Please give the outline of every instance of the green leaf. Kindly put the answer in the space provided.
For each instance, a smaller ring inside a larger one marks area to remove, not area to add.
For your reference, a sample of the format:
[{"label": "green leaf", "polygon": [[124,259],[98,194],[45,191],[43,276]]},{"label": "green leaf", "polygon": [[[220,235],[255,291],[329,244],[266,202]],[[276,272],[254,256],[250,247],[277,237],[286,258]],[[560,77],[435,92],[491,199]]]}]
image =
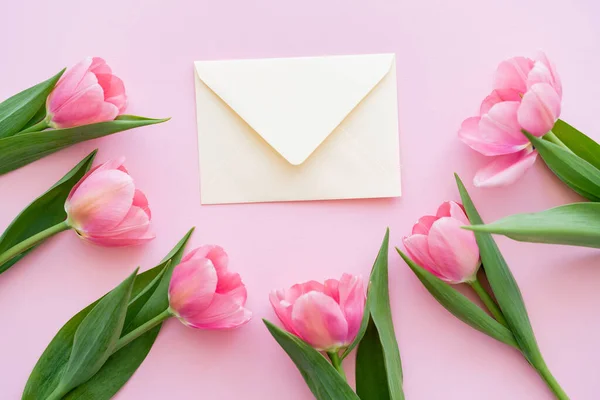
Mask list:
[{"label": "green leaf", "polygon": [[[132,342],[111,356],[95,376],[69,393],[64,399],[106,400],[111,399],[129,379],[141,364],[149,352],[158,334],[160,327],[156,327]],[[55,388],[71,352],[75,332],[81,322],[98,302],[98,300],[77,314],[63,326],[45,350],[31,373],[23,394],[22,400],[30,400],[45,399]],[[180,261],[193,229],[191,229],[163,260],[161,264],[137,276],[132,292],[132,299],[129,305],[126,321],[130,321],[139,314],[140,298],[151,298],[156,291],[147,287],[158,287],[156,280],[160,283],[164,282],[166,270]],[[129,331],[138,327],[129,323],[124,329]],[[164,309],[156,312],[153,316],[165,310]]]},{"label": "green leaf", "polygon": [[560,146],[529,134],[524,133],[537,150],[540,155],[548,166],[559,178],[576,192],[582,196],[592,201],[600,201],[600,171],[586,160],[576,155]]},{"label": "green leaf", "polygon": [[599,144],[581,132],[564,121],[559,119],[555,124],[552,131],[566,146],[578,156],[593,165],[595,168],[600,169],[600,144]]},{"label": "green leaf", "polygon": [[[388,228],[371,272],[366,306],[369,312],[374,328],[369,331],[368,326],[359,345],[358,354],[362,353],[361,357],[357,358],[356,371],[357,382],[361,381],[359,396],[363,398],[373,398],[369,392],[379,391],[378,385],[384,385],[388,387],[389,399],[394,400],[401,400],[405,398],[402,387],[403,379],[400,355],[393,324],[389,295],[388,268],[389,231]],[[374,376],[372,372],[374,364],[383,364],[386,374],[382,376]],[[382,350],[381,357],[377,358],[378,354],[374,353],[367,356],[364,353],[379,346]],[[375,387],[365,387],[362,383],[367,384],[374,381],[378,382]],[[360,350],[363,345],[365,349]]]},{"label": "green leaf", "polygon": [[27,124],[45,104],[46,99],[66,69],[62,69],[59,73],[47,80],[25,90],[15,95],[0,103],[0,138],[5,138],[13,135],[23,129]]},{"label": "green leaf", "polygon": [[268,330],[283,349],[287,353],[294,363],[317,400],[343,400],[348,399],[355,400],[359,400],[359,398],[348,384],[323,355],[295,336],[282,330],[267,320],[263,320]]},{"label": "green leaf", "polygon": [[129,277],[99,301],[81,322],[75,333],[69,360],[61,376],[59,383],[50,398],[60,399],[72,389],[87,381],[97,373],[112,353],[121,335],[134,282],[138,270],[136,269]]},{"label": "green leaf", "polygon": [[155,119],[126,115],[121,115],[115,120],[71,128],[46,130],[47,131],[25,133],[0,139],[0,175],[7,173],[69,146],[80,142],[105,136],[138,127],[161,123],[169,119]]},{"label": "green leaf", "polygon": [[[0,254],[26,239],[40,232],[65,220],[67,216],[64,208],[64,204],[70,191],[75,185],[86,173],[90,169],[97,151],[95,149],[46,192],[35,200],[22,211],[11,223],[0,238]],[[0,273],[4,272],[24,256],[26,252],[0,265]]]},{"label": "green leaf", "polygon": [[46,108],[44,103],[38,110],[34,116],[24,125],[22,129],[18,134],[24,130],[42,121],[46,116]]},{"label": "green leaf", "polygon": [[512,239],[525,242],[556,244],[579,246],[595,248],[600,248],[600,203],[574,203],[535,213],[518,214],[506,217],[490,224],[463,227],[473,231],[504,235]]},{"label": "green leaf", "polygon": [[[509,268],[491,235],[483,232],[475,232],[476,238],[485,272],[491,288],[501,310],[521,350],[530,363],[534,365],[541,365],[543,361],[526,309],[521,292]],[[469,220],[473,225],[481,225],[483,222],[459,176],[455,175],[462,202]]]},{"label": "green leaf", "polygon": [[450,285],[435,276],[417,264],[400,250],[396,249],[400,255],[424,286],[441,305],[460,320],[477,330],[497,340],[515,348],[519,348],[512,333],[469,299]]},{"label": "green leaf", "polygon": [[383,361],[385,356],[379,334],[372,318],[368,318],[367,328],[357,350],[356,363],[357,367],[362,366],[361,368],[356,368],[356,391],[361,400],[382,400],[391,398],[387,380],[387,372]]}]

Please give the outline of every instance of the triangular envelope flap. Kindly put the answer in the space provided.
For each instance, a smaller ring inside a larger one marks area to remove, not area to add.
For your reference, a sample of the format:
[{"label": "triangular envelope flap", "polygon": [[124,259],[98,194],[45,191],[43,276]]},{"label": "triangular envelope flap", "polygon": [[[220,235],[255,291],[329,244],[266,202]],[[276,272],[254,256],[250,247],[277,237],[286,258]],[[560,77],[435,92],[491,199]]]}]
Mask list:
[{"label": "triangular envelope flap", "polygon": [[310,155],[380,81],[389,71],[394,59],[394,54],[337,56],[309,58],[291,58],[221,61],[204,61],[195,63],[198,77],[224,101],[259,134],[271,146],[293,165],[298,165],[305,161]]}]

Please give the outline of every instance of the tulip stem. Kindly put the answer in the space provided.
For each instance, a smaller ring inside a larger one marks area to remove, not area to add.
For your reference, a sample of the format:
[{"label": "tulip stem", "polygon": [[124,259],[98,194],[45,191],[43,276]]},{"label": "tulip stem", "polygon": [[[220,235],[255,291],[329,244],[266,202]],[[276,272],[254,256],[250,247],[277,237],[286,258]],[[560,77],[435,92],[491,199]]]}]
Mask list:
[{"label": "tulip stem", "polygon": [[506,327],[508,327],[507,323],[504,317],[502,312],[496,303],[483,287],[480,281],[477,277],[474,281],[469,283],[470,285],[476,293],[493,316],[499,323]]},{"label": "tulip stem", "polygon": [[169,307],[166,310],[156,316],[132,331],[121,337],[117,343],[112,353],[115,353],[148,331],[152,329],[173,315]]},{"label": "tulip stem", "polygon": [[50,227],[22,241],[0,254],[0,271],[2,271],[1,266],[8,261],[17,256],[30,249],[42,241],[60,232],[71,229],[66,220],[62,222]]},{"label": "tulip stem", "polygon": [[42,131],[50,127],[47,122],[45,118],[43,120],[18,133],[19,134]]},{"label": "tulip stem", "polygon": [[543,139],[547,140],[547,141],[557,145],[570,152],[573,153],[571,149],[563,142],[551,131],[550,131],[544,135]]},{"label": "tulip stem", "polygon": [[569,400],[569,396],[566,394],[552,374],[543,360],[542,360],[540,365],[535,367],[538,372],[543,379],[551,390],[555,395],[557,399],[562,400]]},{"label": "tulip stem", "polygon": [[342,364],[342,360],[341,360],[337,351],[333,351],[335,352],[327,352],[328,356],[330,359],[334,368],[335,368],[345,381],[347,381],[347,380]]}]

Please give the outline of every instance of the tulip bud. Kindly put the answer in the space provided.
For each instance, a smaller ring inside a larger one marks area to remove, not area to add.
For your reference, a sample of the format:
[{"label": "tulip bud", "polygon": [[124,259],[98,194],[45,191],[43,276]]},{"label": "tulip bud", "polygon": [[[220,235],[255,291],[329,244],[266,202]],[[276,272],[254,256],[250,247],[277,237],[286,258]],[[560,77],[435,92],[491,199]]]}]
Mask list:
[{"label": "tulip bud", "polygon": [[479,256],[479,249],[473,232],[461,228],[470,223],[461,205],[451,201],[442,204],[439,208],[436,216],[425,216],[419,219],[413,227],[412,234],[404,238],[403,242],[408,253],[415,262],[439,278],[447,282],[455,284],[474,281],[481,263]]},{"label": "tulip bud", "polygon": [[113,120],[125,110],[127,103],[127,98],[123,81],[111,73],[111,69],[101,57],[88,57],[66,71],[50,94],[46,103],[48,125],[55,128],[66,128],[95,123]]},{"label": "tulip bud", "polygon": [[245,308],[247,292],[239,274],[228,271],[228,256],[220,246],[206,245],[195,249],[184,257],[179,265],[174,268],[169,288],[169,302],[171,311],[181,322],[190,327],[202,329],[228,329],[238,327],[246,323],[251,319],[252,313]]},{"label": "tulip bud", "polygon": [[562,96],[562,84],[554,66],[544,54],[540,54],[534,59],[515,57],[504,61],[499,65],[495,75],[494,90],[481,104],[479,115],[465,120],[461,126],[458,135],[463,142],[481,154],[496,157],[493,161],[477,173],[474,182],[476,186],[483,187],[501,186],[513,183],[531,167],[537,158],[537,154],[522,130],[539,137],[550,132],[560,115]]},{"label": "tulip bud", "polygon": [[150,231],[151,214],[146,197],[141,191],[136,189],[133,180],[123,165],[124,159],[109,161],[91,170],[72,189],[65,204],[65,210],[68,216],[67,223],[85,240],[104,246],[125,246],[141,244],[153,239],[155,235]]},{"label": "tulip bud", "polygon": [[297,284],[286,290],[273,291],[270,296],[270,301],[277,315],[287,330],[305,341],[319,351],[335,352],[350,345],[355,339],[360,327],[364,311],[366,298],[362,277],[344,273],[340,280],[330,279],[323,284],[313,281]]}]

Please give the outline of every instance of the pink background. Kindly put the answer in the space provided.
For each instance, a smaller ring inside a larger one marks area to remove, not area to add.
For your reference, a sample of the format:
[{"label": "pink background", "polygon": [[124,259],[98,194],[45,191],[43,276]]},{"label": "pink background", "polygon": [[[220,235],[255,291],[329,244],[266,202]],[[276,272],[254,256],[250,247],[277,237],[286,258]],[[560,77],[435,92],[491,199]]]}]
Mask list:
[{"label": "pink background", "polygon": [[[275,319],[267,298],[269,290],[304,280],[337,277],[344,271],[368,275],[386,226],[391,226],[391,243],[397,246],[419,216],[433,212],[441,201],[458,198],[452,174],[455,170],[465,179],[484,218],[489,221],[517,212],[535,211],[579,200],[539,162],[513,187],[494,190],[476,190],[469,184],[475,172],[486,160],[459,142],[455,133],[462,120],[474,113],[491,84],[491,76],[498,62],[512,55],[530,55],[542,47],[557,64],[565,87],[563,118],[599,140],[598,118],[600,93],[600,7],[595,0],[415,1],[283,0],[221,1],[105,0],[101,2],[74,1],[4,1],[0,29],[2,43],[0,99],[48,77],[87,55],[102,55],[125,82],[130,98],[129,113],[157,117],[172,116],[171,122],[74,146],[0,178],[0,231],[29,202],[44,191],[93,148],[101,148],[97,160],[124,155],[131,173],[150,199],[158,239],[142,248],[107,250],[82,243],[73,233],[64,233],[50,241],[0,277],[0,398],[19,399],[31,369],[54,334],[72,315],[122,280],[138,264],[145,270],[156,264],[192,224],[198,227],[190,244],[218,243],[230,253],[232,267],[242,273],[249,290],[248,306],[256,315],[248,326],[232,332],[207,332],[188,329],[174,320],[169,321],[143,365],[115,398],[122,399],[312,399],[294,365],[265,330],[260,318]],[[393,52],[397,54],[403,197],[396,199],[214,206],[200,206],[192,61],[210,59],[364,53]],[[390,270],[391,299],[405,373],[405,390],[408,399],[552,399],[545,385],[518,353],[461,323],[439,306],[397,256],[391,253]],[[498,237],[498,242],[520,285],[541,348],[552,371],[574,400],[597,399],[600,391],[600,272],[596,250],[519,243]],[[347,371],[352,375],[352,361],[346,362]]]}]

